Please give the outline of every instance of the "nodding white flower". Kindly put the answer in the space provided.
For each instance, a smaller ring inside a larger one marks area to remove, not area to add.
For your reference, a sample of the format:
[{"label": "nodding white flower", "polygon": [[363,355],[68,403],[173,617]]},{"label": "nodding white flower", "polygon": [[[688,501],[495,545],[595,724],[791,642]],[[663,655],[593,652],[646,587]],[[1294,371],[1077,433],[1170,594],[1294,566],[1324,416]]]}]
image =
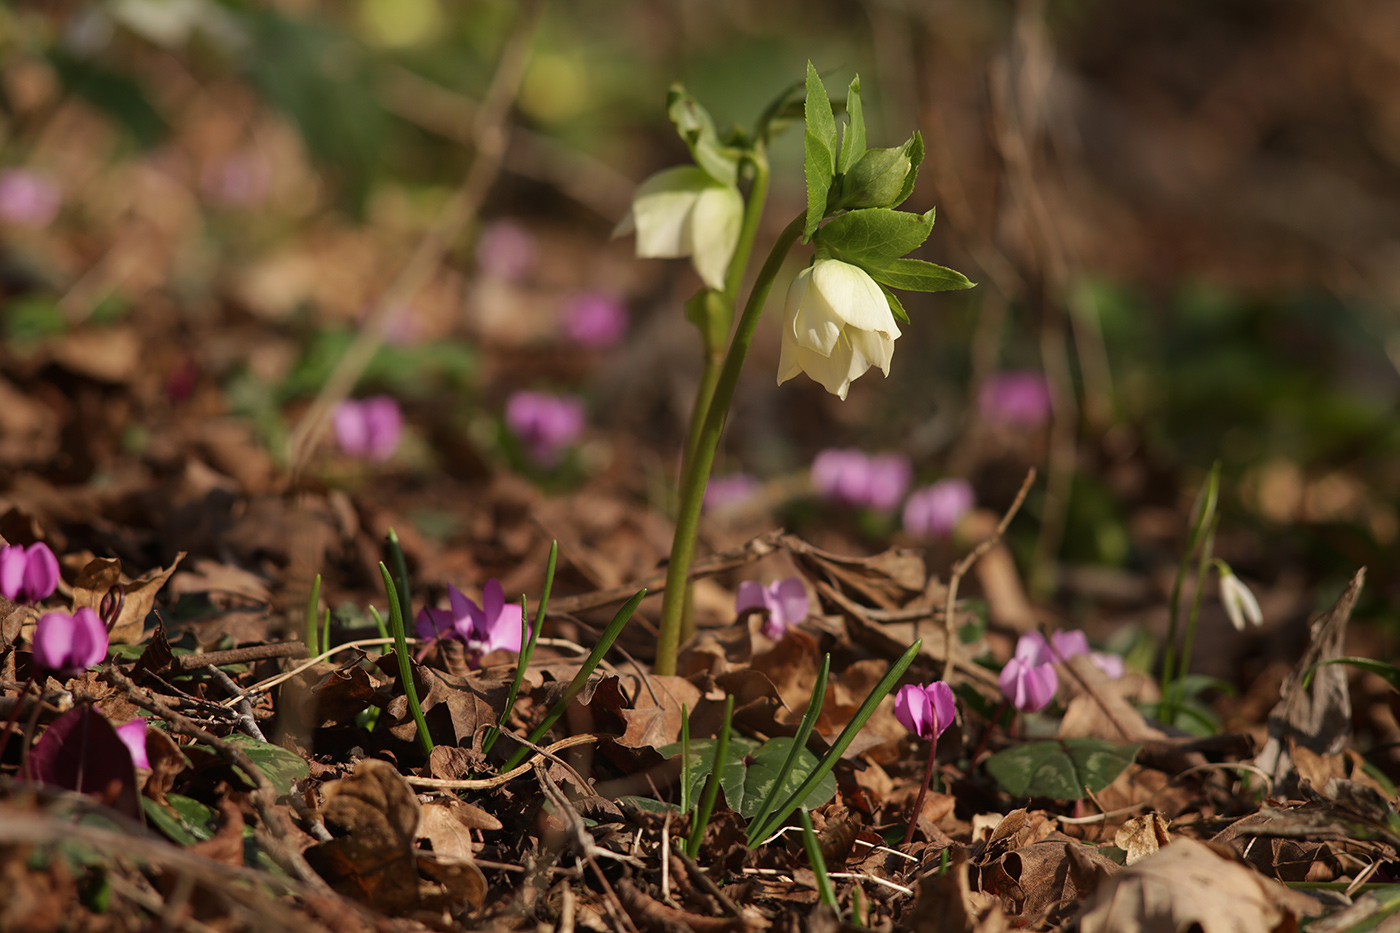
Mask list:
[{"label": "nodding white flower", "polygon": [[886,297],[878,284],[861,268],[838,260],[819,260],[796,276],[787,295],[778,379],[779,385],[802,371],[844,401],[851,383],[874,365],[888,376],[894,341],[901,335]]},{"label": "nodding white flower", "polygon": [[698,273],[709,288],[723,290],[728,267],[736,249],[743,219],[744,201],[737,188],[716,179],[698,167],[683,166],[661,171],[642,183],[634,195],[631,214],[618,226],[616,233],[621,234],[635,229],[637,256],[644,258],[678,258],[690,256]]},{"label": "nodding white flower", "polygon": [[1231,622],[1237,630],[1244,631],[1247,621],[1256,626],[1262,625],[1263,620],[1262,611],[1256,598],[1223,561],[1215,561],[1219,577],[1220,597],[1226,612]]}]

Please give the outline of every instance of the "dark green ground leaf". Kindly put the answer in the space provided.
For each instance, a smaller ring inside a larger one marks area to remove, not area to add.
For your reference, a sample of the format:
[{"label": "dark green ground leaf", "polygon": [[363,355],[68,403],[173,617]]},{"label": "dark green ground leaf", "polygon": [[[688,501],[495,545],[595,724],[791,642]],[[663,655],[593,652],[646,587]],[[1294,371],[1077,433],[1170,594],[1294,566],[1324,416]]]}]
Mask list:
[{"label": "dark green ground leaf", "polygon": [[1007,792],[1016,797],[1046,797],[1063,800],[1076,800],[1085,796],[1085,787],[1096,793],[1108,785],[1131,764],[1140,746],[1125,746],[1097,739],[1068,739],[1064,740],[1026,743],[1000,752],[987,760],[986,769]]}]

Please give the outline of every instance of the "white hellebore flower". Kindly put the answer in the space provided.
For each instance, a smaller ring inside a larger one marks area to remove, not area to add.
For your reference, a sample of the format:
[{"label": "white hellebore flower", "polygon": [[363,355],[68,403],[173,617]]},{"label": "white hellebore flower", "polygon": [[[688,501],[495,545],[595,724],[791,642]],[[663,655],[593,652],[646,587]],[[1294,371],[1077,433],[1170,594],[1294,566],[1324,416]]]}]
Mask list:
[{"label": "white hellebore flower", "polygon": [[624,233],[635,228],[637,255],[643,258],[678,258],[690,256],[698,273],[708,287],[721,290],[740,235],[744,208],[742,196],[735,187],[715,179],[698,167],[684,166],[661,171],[642,183],[634,195],[631,215],[620,224],[617,233]]},{"label": "white hellebore flower", "polygon": [[1228,568],[1220,569],[1220,597],[1231,622],[1237,630],[1244,631],[1247,621],[1256,626],[1261,625],[1263,621],[1262,612],[1257,600],[1252,593]]},{"label": "white hellebore flower", "polygon": [[803,371],[830,392],[845,400],[851,382],[875,365],[887,376],[895,341],[901,334],[885,295],[878,284],[861,268],[839,260],[819,260],[796,276],[787,294],[778,377],[779,385]]}]

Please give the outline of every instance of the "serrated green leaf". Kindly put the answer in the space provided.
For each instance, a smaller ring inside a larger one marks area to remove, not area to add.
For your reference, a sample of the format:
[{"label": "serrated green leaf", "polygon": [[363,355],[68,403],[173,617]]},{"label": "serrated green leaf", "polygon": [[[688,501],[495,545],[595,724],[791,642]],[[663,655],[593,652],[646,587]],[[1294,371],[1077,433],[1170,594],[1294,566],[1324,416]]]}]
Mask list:
[{"label": "serrated green leaf", "polygon": [[851,209],[874,208],[890,208],[896,203],[910,172],[910,162],[903,146],[894,148],[868,150],[840,179],[840,196],[834,200],[834,207]]},{"label": "serrated green leaf", "polygon": [[910,167],[900,191],[891,206],[897,207],[906,201],[912,192],[917,179],[917,174],[924,158],[924,147],[920,133],[916,130],[905,145],[910,163]]},{"label": "serrated green leaf", "polygon": [[886,298],[892,312],[897,322],[902,324],[906,324],[910,323],[909,317],[900,300],[890,289],[882,285],[879,285]]},{"label": "serrated green leaf", "polygon": [[882,208],[868,208],[850,211],[834,218],[825,225],[816,236],[817,245],[828,249],[833,257],[862,266],[867,262],[889,261],[903,256],[920,245],[927,239],[934,222],[934,210],[922,215]]},{"label": "serrated green leaf", "polygon": [[857,75],[849,86],[845,107],[849,120],[843,131],[842,141],[836,169],[837,173],[844,173],[859,162],[866,153],[866,131],[860,97],[860,81]]},{"label": "serrated green leaf", "polygon": [[225,741],[240,748],[256,766],[260,768],[280,795],[290,794],[294,781],[302,780],[309,776],[309,764],[297,754],[269,743],[261,742],[243,734],[232,734]]},{"label": "serrated green leaf", "polygon": [[1105,788],[1132,763],[1140,746],[1125,746],[1102,740],[1081,738],[1027,743],[997,753],[986,761],[987,772],[1013,797],[1046,797],[1061,800],[1077,800],[1086,796],[1085,787],[1093,794]]},{"label": "serrated green leaf", "polygon": [[[931,292],[971,288],[976,284],[954,270],[921,260],[906,258],[880,261],[864,260],[857,263],[877,282],[892,288],[914,291]],[[836,251],[832,251],[833,258],[843,258]]]},{"label": "serrated green leaf", "polygon": [[804,167],[808,198],[808,207],[802,242],[808,242],[825,215],[828,195],[834,178],[837,139],[834,116],[825,88],[814,66],[809,61],[806,82],[807,95],[805,104]]},{"label": "serrated green leaf", "polygon": [[739,153],[723,145],[719,139],[711,117],[703,105],[679,85],[675,85],[668,94],[667,111],[680,136],[690,150],[697,165],[710,176],[729,185],[737,184]]}]

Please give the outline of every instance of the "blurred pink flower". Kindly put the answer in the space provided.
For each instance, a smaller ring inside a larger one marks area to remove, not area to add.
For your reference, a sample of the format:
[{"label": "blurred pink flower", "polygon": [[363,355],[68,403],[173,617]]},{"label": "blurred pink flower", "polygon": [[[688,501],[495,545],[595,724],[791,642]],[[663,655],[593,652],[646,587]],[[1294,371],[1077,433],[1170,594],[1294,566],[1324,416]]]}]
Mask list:
[{"label": "blurred pink flower", "polygon": [[617,344],[626,334],[629,322],[627,308],[618,296],[606,293],[584,293],[574,297],[564,309],[562,323],[564,332],[570,339],[583,346],[594,348],[606,348]]},{"label": "blurred pink flower", "polygon": [[1063,661],[1080,654],[1087,654],[1093,663],[1111,679],[1121,677],[1124,671],[1123,658],[1112,653],[1091,651],[1085,633],[1081,630],[1060,630],[1051,633],[1051,644],[1055,650],[1055,662]]},{"label": "blurred pink flower", "polygon": [[1055,669],[1055,657],[1041,634],[1035,630],[1021,636],[1017,644],[1014,655],[1005,665],[999,677],[999,684],[1005,698],[1022,712],[1038,711],[1046,706],[1054,696],[1058,687],[1058,680]]},{"label": "blurred pink flower", "polygon": [[722,509],[738,505],[754,496],[762,486],[759,480],[750,474],[740,472],[711,478],[704,493],[703,508],[707,510]]},{"label": "blurred pink flower", "polygon": [[508,427],[525,446],[534,460],[542,466],[552,466],[558,463],[564,450],[574,444],[582,433],[585,423],[585,409],[582,399],[569,395],[562,396],[533,391],[519,391],[510,396],[506,403],[505,420]]},{"label": "blurred pink flower", "polygon": [[379,395],[360,400],[345,400],[337,408],[333,416],[333,425],[338,444],[347,455],[377,461],[387,460],[395,451],[402,435],[403,419],[398,403],[391,396]]},{"label": "blurred pink flower", "polygon": [[0,223],[39,229],[46,227],[56,219],[62,203],[62,193],[54,182],[30,170],[17,168],[0,171]]},{"label": "blurred pink flower", "polygon": [[895,698],[895,714],[898,721],[908,730],[921,738],[935,740],[951,725],[956,715],[956,704],[951,688],[946,682],[938,681],[925,685],[907,684],[897,692]]},{"label": "blurred pink flower", "polygon": [[56,557],[47,545],[40,541],[28,546],[8,545],[0,549],[0,594],[13,602],[26,603],[37,602],[47,598],[55,591],[59,579],[60,571]]},{"label": "blurred pink flower", "polygon": [[979,409],[983,417],[990,421],[1002,422],[1029,428],[1040,427],[1048,421],[1052,413],[1049,389],[1043,374],[1031,371],[1010,371],[993,375],[982,386],[979,397]]},{"label": "blurred pink flower", "polygon": [[882,511],[891,511],[904,495],[912,477],[912,466],[906,456],[894,452],[871,456],[856,448],[829,448],[818,453],[811,466],[811,481],[818,494],[830,501]]},{"label": "blurred pink flower", "polygon": [[905,505],[903,513],[903,526],[906,533],[918,538],[936,538],[950,535],[961,519],[975,505],[975,495],[971,486],[967,481],[959,478],[946,478],[912,493]]},{"label": "blurred pink flower", "polygon": [[741,616],[748,610],[766,610],[768,614],[763,626],[764,635],[777,641],[788,628],[797,625],[805,619],[809,610],[809,601],[805,587],[797,577],[790,577],[767,586],[751,581],[740,582],[736,596],[736,614]]},{"label": "blurred pink flower", "polygon": [[34,632],[31,649],[34,660],[42,668],[66,677],[73,677],[105,658],[109,642],[107,630],[96,612],[89,608],[81,608],[71,615],[60,611],[47,613],[39,619]]},{"label": "blurred pink flower", "polygon": [[522,646],[522,611],[519,605],[506,602],[499,579],[489,579],[483,589],[481,606],[449,584],[450,610],[427,608],[421,610],[416,620],[417,635],[425,641],[441,638],[454,638],[465,643],[469,666],[479,667],[480,658],[496,650],[520,651]]},{"label": "blurred pink flower", "polygon": [[489,275],[510,282],[520,282],[535,268],[537,250],[535,238],[525,227],[512,220],[498,220],[487,224],[481,232],[477,242],[476,256],[479,267]]},{"label": "blurred pink flower", "polygon": [[131,756],[133,765],[137,768],[150,769],[150,764],[146,744],[147,721],[143,719],[136,719],[114,729],[116,733],[128,750]]},{"label": "blurred pink flower", "polygon": [[228,207],[250,208],[262,205],[267,199],[272,183],[272,167],[266,156],[255,150],[249,149],[232,153],[213,163],[207,165],[201,174],[201,189],[210,200]]}]

